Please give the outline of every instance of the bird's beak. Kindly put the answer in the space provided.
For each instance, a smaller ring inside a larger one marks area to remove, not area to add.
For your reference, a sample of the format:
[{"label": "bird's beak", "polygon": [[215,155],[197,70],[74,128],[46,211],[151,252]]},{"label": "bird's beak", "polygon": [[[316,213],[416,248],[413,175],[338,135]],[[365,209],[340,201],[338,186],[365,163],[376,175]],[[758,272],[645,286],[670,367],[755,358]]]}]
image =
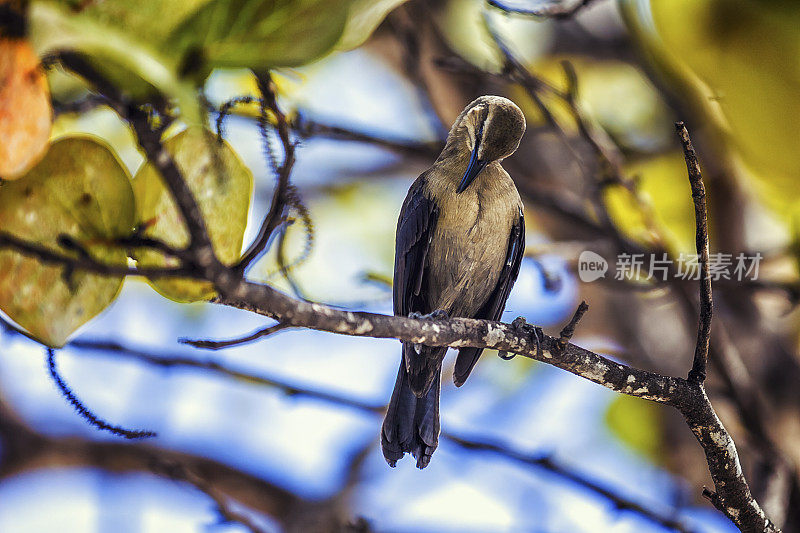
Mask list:
[{"label": "bird's beak", "polygon": [[468,167],[457,189],[457,193],[461,193],[469,186],[485,167],[487,165],[487,161],[478,158],[478,153],[480,145],[482,139],[483,127],[481,127],[476,138],[475,145],[472,151]]}]

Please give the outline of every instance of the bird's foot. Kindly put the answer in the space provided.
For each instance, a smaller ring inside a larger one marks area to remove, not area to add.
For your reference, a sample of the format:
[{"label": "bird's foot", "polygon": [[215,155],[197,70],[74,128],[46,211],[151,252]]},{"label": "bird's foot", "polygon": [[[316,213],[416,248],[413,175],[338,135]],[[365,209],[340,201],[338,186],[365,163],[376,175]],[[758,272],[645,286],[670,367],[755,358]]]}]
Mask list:
[{"label": "bird's foot", "polygon": [[428,314],[424,314],[417,312],[412,312],[407,316],[412,319],[435,320],[447,320],[450,318],[448,313],[442,309],[438,309]]},{"label": "bird's foot", "polygon": [[542,343],[542,339],[544,334],[542,328],[534,325],[533,329],[534,337],[536,342],[537,352],[537,359],[541,359],[543,355]]},{"label": "bird's foot", "polygon": [[[512,328],[518,333],[527,336],[532,332],[535,340],[537,352],[537,358],[542,358],[542,347],[543,329],[537,326],[528,325],[526,319],[519,315],[511,324]],[[498,351],[498,356],[506,361],[514,358],[517,354],[510,354],[504,351]]]},{"label": "bird's foot", "polygon": [[[450,318],[448,313],[444,310],[438,309],[428,314],[424,314],[417,312],[413,312],[409,313],[408,317],[413,319],[424,320],[447,320]],[[414,348],[417,353],[420,353],[422,345],[420,344],[415,344]]]}]

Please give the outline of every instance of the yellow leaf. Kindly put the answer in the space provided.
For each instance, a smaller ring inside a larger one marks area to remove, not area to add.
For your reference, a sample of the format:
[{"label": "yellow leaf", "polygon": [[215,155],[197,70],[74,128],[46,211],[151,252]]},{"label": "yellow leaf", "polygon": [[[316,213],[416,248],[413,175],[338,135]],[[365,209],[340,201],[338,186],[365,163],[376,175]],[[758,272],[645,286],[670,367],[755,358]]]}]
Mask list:
[{"label": "yellow leaf", "polygon": [[[134,221],[134,200],[129,176],[114,154],[102,143],[88,136],[75,136],[54,142],[41,162],[20,179],[0,185],[0,229],[28,241],[58,250],[57,238],[63,234],[84,245],[97,260],[114,265],[127,265],[127,259],[123,248],[107,245],[110,240],[130,235]],[[94,275],[75,270],[68,284],[63,275],[63,267],[43,264],[38,260],[7,249],[0,251],[0,308],[35,338],[52,347],[61,347],[73,332],[108,306],[119,292],[124,278]]]},{"label": "yellow leaf", "polygon": [[[226,264],[234,264],[240,257],[253,183],[252,174],[227,143],[219,144],[214,135],[200,128],[191,128],[183,131],[165,142],[166,148],[174,157],[203,214],[217,256]],[[182,217],[155,167],[148,161],[137,173],[133,182],[138,221],[146,228],[144,235],[157,238],[177,247],[187,246],[189,238]],[[176,279],[158,279],[151,281],[152,286],[165,297],[182,302],[206,300],[214,296],[214,290],[210,283]],[[138,252],[137,259],[140,266],[175,265],[177,260],[153,251]]]}]

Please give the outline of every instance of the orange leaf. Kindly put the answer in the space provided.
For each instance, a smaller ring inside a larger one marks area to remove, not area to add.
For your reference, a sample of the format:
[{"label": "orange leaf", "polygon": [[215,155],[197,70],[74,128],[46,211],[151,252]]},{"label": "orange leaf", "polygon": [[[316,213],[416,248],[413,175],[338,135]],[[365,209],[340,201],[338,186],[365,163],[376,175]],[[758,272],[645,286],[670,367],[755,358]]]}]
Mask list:
[{"label": "orange leaf", "polygon": [[52,122],[52,110],[46,77],[39,64],[39,60],[25,39],[0,39],[0,140],[0,178],[7,180],[19,178],[42,158],[48,145]]}]

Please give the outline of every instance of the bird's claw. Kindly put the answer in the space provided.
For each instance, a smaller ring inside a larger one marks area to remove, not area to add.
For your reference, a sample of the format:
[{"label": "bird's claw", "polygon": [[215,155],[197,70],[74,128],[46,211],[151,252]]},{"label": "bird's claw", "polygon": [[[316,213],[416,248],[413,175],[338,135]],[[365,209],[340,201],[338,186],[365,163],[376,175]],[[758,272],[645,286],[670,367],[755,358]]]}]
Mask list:
[{"label": "bird's claw", "polygon": [[437,320],[447,320],[450,318],[448,313],[444,310],[442,309],[438,309],[434,311],[428,316],[432,319]]},{"label": "bird's claw", "polygon": [[541,327],[535,326],[533,327],[534,337],[536,342],[537,354],[537,358],[541,359],[543,355],[542,343],[543,331]]},{"label": "bird's claw", "polygon": [[424,314],[417,312],[413,312],[409,313],[408,317],[413,319],[434,320],[447,320],[450,318],[448,313],[442,309],[438,309],[428,314]]},{"label": "bird's claw", "polygon": [[[543,354],[542,344],[543,332],[541,327],[528,325],[526,319],[520,316],[511,322],[511,326],[516,332],[527,336],[532,331],[535,340],[537,353],[537,358],[541,358]],[[498,351],[498,355],[501,359],[508,360],[513,359],[516,355],[503,351]]]}]

